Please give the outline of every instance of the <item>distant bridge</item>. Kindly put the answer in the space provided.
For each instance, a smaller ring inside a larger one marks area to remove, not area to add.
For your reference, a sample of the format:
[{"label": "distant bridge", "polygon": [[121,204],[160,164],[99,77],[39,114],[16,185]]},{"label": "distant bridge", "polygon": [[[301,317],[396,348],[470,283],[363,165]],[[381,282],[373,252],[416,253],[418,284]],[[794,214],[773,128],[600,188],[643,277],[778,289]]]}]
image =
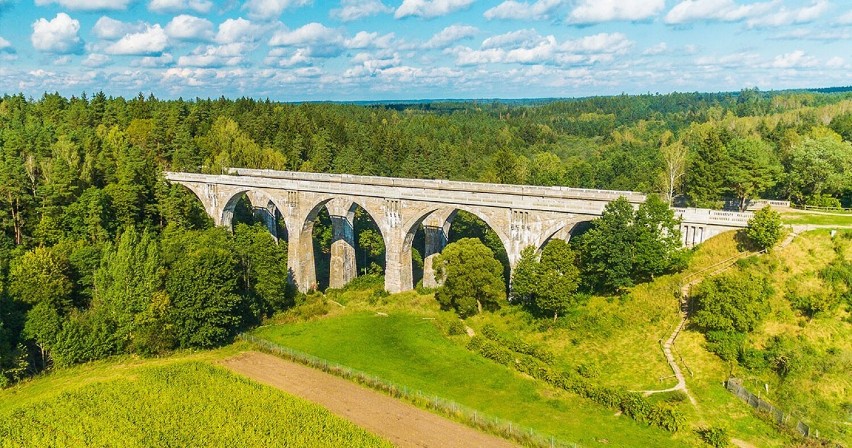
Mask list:
[{"label": "distant bridge", "polygon": [[[423,285],[429,287],[437,286],[432,266],[434,258],[446,244],[450,226],[458,209],[470,212],[484,221],[498,236],[508,255],[510,268],[514,269],[522,250],[529,245],[541,249],[551,238],[568,239],[575,225],[599,217],[607,203],[623,196],[635,206],[645,201],[646,196],[636,192],[447,181],[246,169],[231,169],[227,175],[167,172],[165,179],[188,187],[200,199],[217,226],[231,226],[234,208],[244,194],[257,212],[263,212],[268,227],[275,233],[275,209],[283,216],[288,234],[288,263],[291,279],[302,292],[317,285],[312,240],[313,221],[324,206],[328,210],[333,228],[329,287],[340,288],[357,276],[354,235],[354,214],[358,206],[364,209],[376,223],[383,237],[386,252],[385,289],[390,292],[399,292],[413,289],[411,249],[415,234],[422,225],[426,239]],[[674,210],[680,218],[684,245],[690,247],[726,230],[745,227],[753,213],[722,212],[705,209],[684,208]]]}]

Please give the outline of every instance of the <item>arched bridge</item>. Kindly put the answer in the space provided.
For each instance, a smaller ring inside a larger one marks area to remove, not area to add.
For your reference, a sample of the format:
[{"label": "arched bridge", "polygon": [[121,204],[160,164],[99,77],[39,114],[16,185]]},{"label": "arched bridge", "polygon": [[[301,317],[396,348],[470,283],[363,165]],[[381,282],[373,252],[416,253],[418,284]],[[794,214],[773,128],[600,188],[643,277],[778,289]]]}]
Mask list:
[{"label": "arched bridge", "polygon": [[[217,225],[230,227],[235,205],[245,194],[255,209],[280,213],[288,230],[288,266],[292,280],[302,292],[316,286],[316,274],[312,238],[314,220],[324,206],[328,211],[333,225],[333,240],[331,251],[330,287],[341,287],[357,275],[353,225],[355,211],[358,205],[369,214],[380,229],[386,249],[385,287],[390,293],[413,289],[411,249],[415,234],[422,225],[426,236],[426,252],[424,256],[424,286],[437,286],[431,263],[445,245],[450,226],[457,210],[463,210],[478,216],[496,233],[506,250],[511,268],[515,266],[524,247],[533,246],[540,249],[552,238],[568,239],[572,228],[579,223],[600,216],[606,204],[622,196],[636,206],[647,198],[637,192],[477,183],[441,180],[430,180],[246,169],[231,169],[227,175],[166,172],[166,180],[186,186],[195,193]],[[723,231],[746,226],[751,213],[720,212],[704,209],[675,209],[682,220],[681,228],[685,246],[691,246]],[[274,222],[268,222],[270,229],[275,229]]]}]

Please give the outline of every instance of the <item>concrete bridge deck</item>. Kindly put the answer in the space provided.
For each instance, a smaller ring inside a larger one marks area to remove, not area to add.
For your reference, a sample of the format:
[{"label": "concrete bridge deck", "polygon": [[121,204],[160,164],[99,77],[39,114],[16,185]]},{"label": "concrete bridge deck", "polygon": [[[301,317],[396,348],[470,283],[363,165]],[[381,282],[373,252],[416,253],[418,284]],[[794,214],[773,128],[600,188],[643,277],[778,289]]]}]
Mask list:
[{"label": "concrete bridge deck", "polygon": [[[292,280],[302,291],[317,286],[312,245],[313,220],[324,206],[328,211],[333,225],[332,259],[330,287],[341,287],[356,276],[353,221],[356,208],[361,207],[373,218],[382,234],[386,249],[385,284],[387,291],[396,292],[412,289],[411,246],[415,234],[422,225],[426,236],[426,252],[424,256],[424,286],[437,286],[432,267],[433,259],[445,245],[452,220],[458,210],[465,210],[479,217],[497,234],[506,250],[512,269],[526,246],[533,246],[539,249],[552,238],[568,239],[575,224],[599,217],[607,203],[623,196],[636,207],[647,198],[638,192],[479,183],[454,181],[293,172],[236,168],[223,175],[168,172],[166,178],[189,188],[200,198],[207,212],[217,225],[230,226],[234,208],[241,197],[247,196],[256,211],[263,212],[272,231],[276,212],[284,219],[288,232],[288,261]],[[681,228],[684,244],[691,247],[724,230],[745,227],[752,214],[687,208],[674,210],[682,221]]]}]

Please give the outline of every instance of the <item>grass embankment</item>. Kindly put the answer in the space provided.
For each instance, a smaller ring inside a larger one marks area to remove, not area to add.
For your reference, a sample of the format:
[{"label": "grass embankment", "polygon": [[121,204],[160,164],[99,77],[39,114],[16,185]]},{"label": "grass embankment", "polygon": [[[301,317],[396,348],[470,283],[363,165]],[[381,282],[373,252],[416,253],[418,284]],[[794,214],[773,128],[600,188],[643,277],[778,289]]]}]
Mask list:
[{"label": "grass embankment", "polygon": [[293,348],[370,374],[428,395],[435,395],[477,410],[486,415],[511,421],[565,441],[587,446],[610,444],[614,446],[670,446],[688,438],[688,434],[671,434],[633,421],[606,408],[514,373],[505,367],[481,357],[465,349],[462,343],[467,336],[459,336],[456,342],[442,335],[433,322],[417,315],[399,311],[382,316],[367,312],[341,313],[333,318],[260,328],[254,335],[280,345]]},{"label": "grass embankment", "polygon": [[[695,408],[685,401],[677,405],[688,415],[687,428],[673,435],[635,422],[595,403],[542,384],[464,349],[468,336],[445,337],[425,317],[442,317],[431,295],[408,293],[386,297],[367,290],[333,292],[330,297],[347,308],[327,304],[330,314],[323,319],[293,323],[291,313],[288,324],[264,327],[254,332],[256,336],[377,376],[397,384],[448,399],[496,417],[506,419],[567,441],[594,446],[607,442],[620,446],[702,446],[693,430],[707,426],[725,427],[731,436],[764,447],[782,446],[792,440],[753,414],[750,408],[724,389],[722,383],[728,376],[729,366],[704,349],[702,335],[686,330],[675,348],[676,355],[682,355],[689,372],[687,384],[700,403]],[[596,383],[631,390],[664,389],[676,385],[660,348],[660,340],[669,336],[679,320],[676,294],[684,277],[741,254],[732,234],[725,234],[700,246],[684,273],[660,277],[620,298],[594,297],[584,306],[554,323],[549,319],[537,319],[511,305],[496,313],[487,313],[468,319],[466,323],[479,333],[486,324],[492,324],[500,332],[543,347],[555,354],[557,366],[566,369],[582,368]],[[389,313],[389,317],[375,316],[377,310]],[[654,395],[653,400],[667,399],[666,395]]]},{"label": "grass embankment", "polygon": [[838,212],[834,213],[830,212],[804,211],[792,210],[786,210],[781,212],[782,221],[784,224],[797,225],[814,225],[827,226],[852,227],[852,213],[848,213]]},{"label": "grass embankment", "polygon": [[103,361],[63,370],[35,379],[0,393],[0,447],[73,446],[305,446],[364,446],[391,447],[389,443],[313,404],[239,377],[210,363],[236,351],[233,347],[223,350],[157,360]]},{"label": "grass embankment", "polygon": [[[746,387],[763,396],[778,407],[811,425],[823,436],[852,445],[852,400],[852,315],[850,309],[852,290],[832,284],[825,275],[825,268],[833,263],[852,263],[852,230],[839,231],[833,239],[828,230],[818,230],[801,234],[787,247],[758,258],[743,260],[734,268],[768,278],[774,292],[769,301],[768,317],[748,338],[745,347],[763,354],[774,345],[780,356],[759,360],[750,369],[738,365],[732,366],[733,374],[744,379]],[[831,300],[835,302],[815,314],[802,309],[801,299],[816,298],[820,304]],[[852,284],[852,278],[845,278],[846,284]]]}]

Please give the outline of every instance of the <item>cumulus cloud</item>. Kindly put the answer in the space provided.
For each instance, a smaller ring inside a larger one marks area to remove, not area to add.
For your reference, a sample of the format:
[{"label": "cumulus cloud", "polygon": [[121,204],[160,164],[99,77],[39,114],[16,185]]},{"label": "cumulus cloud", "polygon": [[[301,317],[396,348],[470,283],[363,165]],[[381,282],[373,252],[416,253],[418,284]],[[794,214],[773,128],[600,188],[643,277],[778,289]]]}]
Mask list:
[{"label": "cumulus cloud", "polygon": [[170,38],[189,41],[208,40],[214,38],[213,23],[206,19],[201,18],[189,15],[177,15],[165,26],[165,32]]},{"label": "cumulus cloud", "polygon": [[311,0],[249,0],[244,4],[242,9],[247,11],[247,14],[250,18],[258,20],[277,20],[284,11],[289,8],[305,6],[311,3]]},{"label": "cumulus cloud", "polygon": [[646,49],[641,53],[644,55],[657,55],[665,53],[668,51],[668,47],[665,42],[661,42],[657,44]]},{"label": "cumulus cloud", "polygon": [[191,54],[178,57],[178,66],[201,67],[216,67],[233,66],[241,64],[245,61],[244,55],[250,52],[254,48],[250,44],[239,42],[220,45],[208,45],[197,47]]},{"label": "cumulus cloud", "polygon": [[664,9],[666,0],[581,0],[569,14],[568,21],[574,24],[589,24],[613,21],[637,21],[647,19],[656,15]]},{"label": "cumulus cloud", "polygon": [[563,0],[539,0],[531,4],[526,2],[521,2],[513,0],[507,0],[497,6],[487,10],[483,15],[488,20],[498,19],[511,20],[544,20],[549,19],[551,15],[557,8],[563,4]]},{"label": "cumulus cloud", "polygon": [[340,8],[333,9],[329,12],[331,17],[344,22],[354,21],[366,17],[391,13],[394,9],[386,5],[380,0],[342,0],[340,4]]},{"label": "cumulus cloud", "polygon": [[345,40],[345,47],[351,49],[380,48],[387,48],[391,46],[396,34],[390,33],[381,36],[378,32],[372,32],[360,31],[354,37]]},{"label": "cumulus cloud", "polygon": [[535,29],[522,29],[495,36],[489,37],[482,42],[481,49],[487,49],[509,47],[524,47],[528,48],[537,44],[543,40],[543,37],[538,34]]},{"label": "cumulus cloud", "polygon": [[814,67],[818,65],[818,59],[808,55],[802,50],[794,50],[796,51],[776,56],[769,66],[772,68],[786,69],[787,68],[801,68]]},{"label": "cumulus cloud", "polygon": [[673,7],[664,18],[666,24],[681,24],[696,21],[714,21],[735,22],[758,16],[766,15],[779,6],[776,0],[740,5],[731,0],[684,0]]},{"label": "cumulus cloud", "polygon": [[142,31],[145,29],[146,25],[140,22],[134,23],[128,23],[113,19],[103,15],[96,23],[93,28],[92,31],[94,35],[102,39],[109,40],[116,40],[128,34]]},{"label": "cumulus cloud", "polygon": [[829,9],[829,3],[825,0],[818,0],[808,6],[800,8],[790,9],[782,7],[768,14],[755,15],[747,20],[748,27],[774,27],[793,24],[799,24],[812,22],[818,18]]},{"label": "cumulus cloud", "polygon": [[286,30],[281,30],[275,33],[267,43],[271,46],[296,47],[306,50],[308,55],[319,57],[334,57],[340,55],[344,48],[345,41],[340,31],[325,26],[316,22],[312,22],[292,31]]},{"label": "cumulus cloud", "polygon": [[72,10],[94,11],[103,10],[122,10],[127,9],[128,5],[134,0],[35,0],[36,6],[42,6],[52,4],[56,4],[64,8]]},{"label": "cumulus cloud", "polygon": [[0,51],[7,51],[11,49],[12,49],[12,43],[0,36]]},{"label": "cumulus cloud", "polygon": [[168,36],[158,23],[152,26],[146,25],[145,31],[127,34],[119,40],[106,48],[106,53],[114,55],[159,55],[165,50],[168,44]]},{"label": "cumulus cloud", "polygon": [[456,64],[464,66],[496,63],[532,65],[538,64],[560,66],[612,61],[616,55],[624,54],[634,45],[623,33],[601,33],[559,43],[553,35],[540,36],[533,30],[520,30],[484,40],[478,51],[467,47],[455,47],[446,51],[456,56]]},{"label": "cumulus cloud", "polygon": [[269,51],[268,56],[264,59],[264,63],[269,66],[283,68],[289,68],[310,65],[311,57],[307,50],[302,49],[274,48]]},{"label": "cumulus cloud", "polygon": [[140,58],[132,63],[130,64],[134,66],[152,68],[158,68],[173,65],[174,60],[173,56],[169,53],[164,53],[158,56],[147,56]]},{"label": "cumulus cloud", "polygon": [[429,48],[436,49],[445,48],[461,40],[470,38],[476,35],[480,31],[476,27],[465,25],[451,25],[436,34],[428,41],[424,45],[425,48]]},{"label": "cumulus cloud", "polygon": [[395,13],[395,18],[399,19],[410,16],[415,16],[425,18],[433,18],[446,15],[452,12],[469,7],[475,0],[403,0],[402,4],[398,7]]},{"label": "cumulus cloud", "polygon": [[215,37],[215,41],[223,44],[237,42],[252,42],[257,40],[262,32],[262,27],[240,17],[236,19],[227,19],[219,25],[218,31]]},{"label": "cumulus cloud", "polygon": [[54,19],[48,20],[42,17],[32,24],[33,32],[31,36],[31,41],[34,48],[39,51],[57,54],[68,54],[81,52],[83,47],[83,42],[78,35],[80,24],[78,20],[71,18],[67,13],[58,13]]},{"label": "cumulus cloud", "polygon": [[205,14],[209,12],[213,5],[212,1],[206,0],[151,0],[148,6],[148,10],[159,13],[173,13],[190,10],[200,13]]},{"label": "cumulus cloud", "polygon": [[110,60],[109,56],[103,54],[95,53],[91,53],[82,61],[82,65],[89,67],[102,67],[109,64]]}]

